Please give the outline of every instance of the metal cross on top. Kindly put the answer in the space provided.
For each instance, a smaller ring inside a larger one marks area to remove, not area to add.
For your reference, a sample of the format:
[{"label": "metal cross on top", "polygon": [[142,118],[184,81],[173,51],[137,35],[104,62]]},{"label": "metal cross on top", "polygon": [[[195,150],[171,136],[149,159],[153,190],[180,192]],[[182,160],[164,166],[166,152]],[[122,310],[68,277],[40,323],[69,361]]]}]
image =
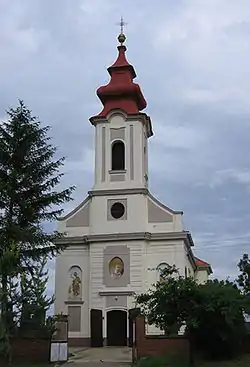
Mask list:
[{"label": "metal cross on top", "polygon": [[119,25],[121,30],[121,34],[124,34],[124,26],[128,24],[126,23],[125,23],[123,18],[121,15],[121,19],[119,23],[117,24]]},{"label": "metal cross on top", "polygon": [[124,42],[125,42],[126,38],[126,37],[123,32],[124,32],[124,25],[128,24],[126,23],[125,23],[122,16],[121,17],[120,23],[117,24],[120,26],[121,31],[118,37],[118,41],[119,41],[122,46]]}]

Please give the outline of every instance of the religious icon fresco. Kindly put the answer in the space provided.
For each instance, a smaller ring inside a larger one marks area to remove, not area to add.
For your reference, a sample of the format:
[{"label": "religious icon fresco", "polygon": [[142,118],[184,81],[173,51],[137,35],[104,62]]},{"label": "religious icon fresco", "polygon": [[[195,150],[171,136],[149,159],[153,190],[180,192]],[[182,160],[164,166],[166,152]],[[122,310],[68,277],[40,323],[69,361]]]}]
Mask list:
[{"label": "religious icon fresco", "polygon": [[71,267],[69,275],[70,279],[70,283],[69,287],[68,292],[69,299],[81,299],[82,297],[82,273],[81,269],[77,266],[72,266],[74,267]]},{"label": "religious icon fresco", "polygon": [[114,279],[118,279],[119,278],[123,275],[124,271],[124,264],[122,260],[118,257],[115,257],[110,261],[109,266],[109,270],[110,274]]}]

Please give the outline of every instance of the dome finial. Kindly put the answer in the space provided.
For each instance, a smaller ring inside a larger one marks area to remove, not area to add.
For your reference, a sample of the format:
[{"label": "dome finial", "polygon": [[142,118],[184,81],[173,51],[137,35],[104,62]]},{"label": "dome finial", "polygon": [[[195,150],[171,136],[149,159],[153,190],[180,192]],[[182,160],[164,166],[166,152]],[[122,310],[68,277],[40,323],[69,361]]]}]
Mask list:
[{"label": "dome finial", "polygon": [[121,33],[118,38],[120,45],[117,46],[118,52],[116,61],[107,69],[110,75],[110,80],[108,84],[100,87],[97,90],[97,95],[103,105],[103,109],[96,117],[100,118],[107,117],[110,111],[118,109],[122,110],[128,115],[132,115],[139,114],[146,107],[147,103],[138,84],[134,83],[133,80],[137,77],[133,66],[129,64],[126,58],[126,46],[123,44],[126,38],[123,32],[124,22],[122,16],[119,24]]},{"label": "dome finial", "polygon": [[125,23],[122,16],[121,15],[121,19],[119,24],[120,28],[120,33],[118,37],[118,40],[122,46],[125,41],[126,39],[126,37],[124,33],[124,25],[128,24],[126,23]]}]

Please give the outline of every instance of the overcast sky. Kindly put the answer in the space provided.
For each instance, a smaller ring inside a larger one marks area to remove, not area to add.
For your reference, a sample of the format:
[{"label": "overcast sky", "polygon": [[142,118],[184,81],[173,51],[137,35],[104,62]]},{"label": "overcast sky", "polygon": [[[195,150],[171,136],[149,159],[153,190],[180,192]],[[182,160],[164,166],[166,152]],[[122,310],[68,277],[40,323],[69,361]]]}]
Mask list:
[{"label": "overcast sky", "polygon": [[[4,111],[10,106],[16,106],[18,97],[23,99],[44,124],[52,126],[51,134],[54,142],[59,148],[59,154],[67,157],[63,185],[76,185],[73,207],[82,201],[93,184],[94,155],[94,129],[88,121],[89,117],[100,112],[101,106],[95,94],[97,87],[108,82],[109,78],[106,68],[112,64],[117,55],[118,22],[122,13],[126,22],[127,56],[137,72],[137,78],[148,104],[145,112],[150,115],[155,135],[150,139],[149,150],[150,171],[149,176],[151,193],[175,210],[183,210],[186,229],[191,231],[195,244],[195,254],[211,263],[216,277],[236,276],[237,263],[242,254],[249,251],[250,235],[250,214],[249,210],[250,188],[249,152],[250,134],[250,0],[162,0],[154,1],[136,0],[0,0],[0,117],[4,118]],[[53,276],[49,285],[53,289]]]}]

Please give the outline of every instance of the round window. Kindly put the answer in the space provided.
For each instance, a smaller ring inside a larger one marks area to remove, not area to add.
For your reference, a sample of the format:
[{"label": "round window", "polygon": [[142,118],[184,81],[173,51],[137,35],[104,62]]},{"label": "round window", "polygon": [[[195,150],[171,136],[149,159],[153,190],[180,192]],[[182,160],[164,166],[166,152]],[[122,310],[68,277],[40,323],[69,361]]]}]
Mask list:
[{"label": "round window", "polygon": [[111,208],[111,214],[113,218],[117,219],[121,218],[124,214],[125,212],[125,208],[123,204],[119,202],[117,202],[113,204]]}]

